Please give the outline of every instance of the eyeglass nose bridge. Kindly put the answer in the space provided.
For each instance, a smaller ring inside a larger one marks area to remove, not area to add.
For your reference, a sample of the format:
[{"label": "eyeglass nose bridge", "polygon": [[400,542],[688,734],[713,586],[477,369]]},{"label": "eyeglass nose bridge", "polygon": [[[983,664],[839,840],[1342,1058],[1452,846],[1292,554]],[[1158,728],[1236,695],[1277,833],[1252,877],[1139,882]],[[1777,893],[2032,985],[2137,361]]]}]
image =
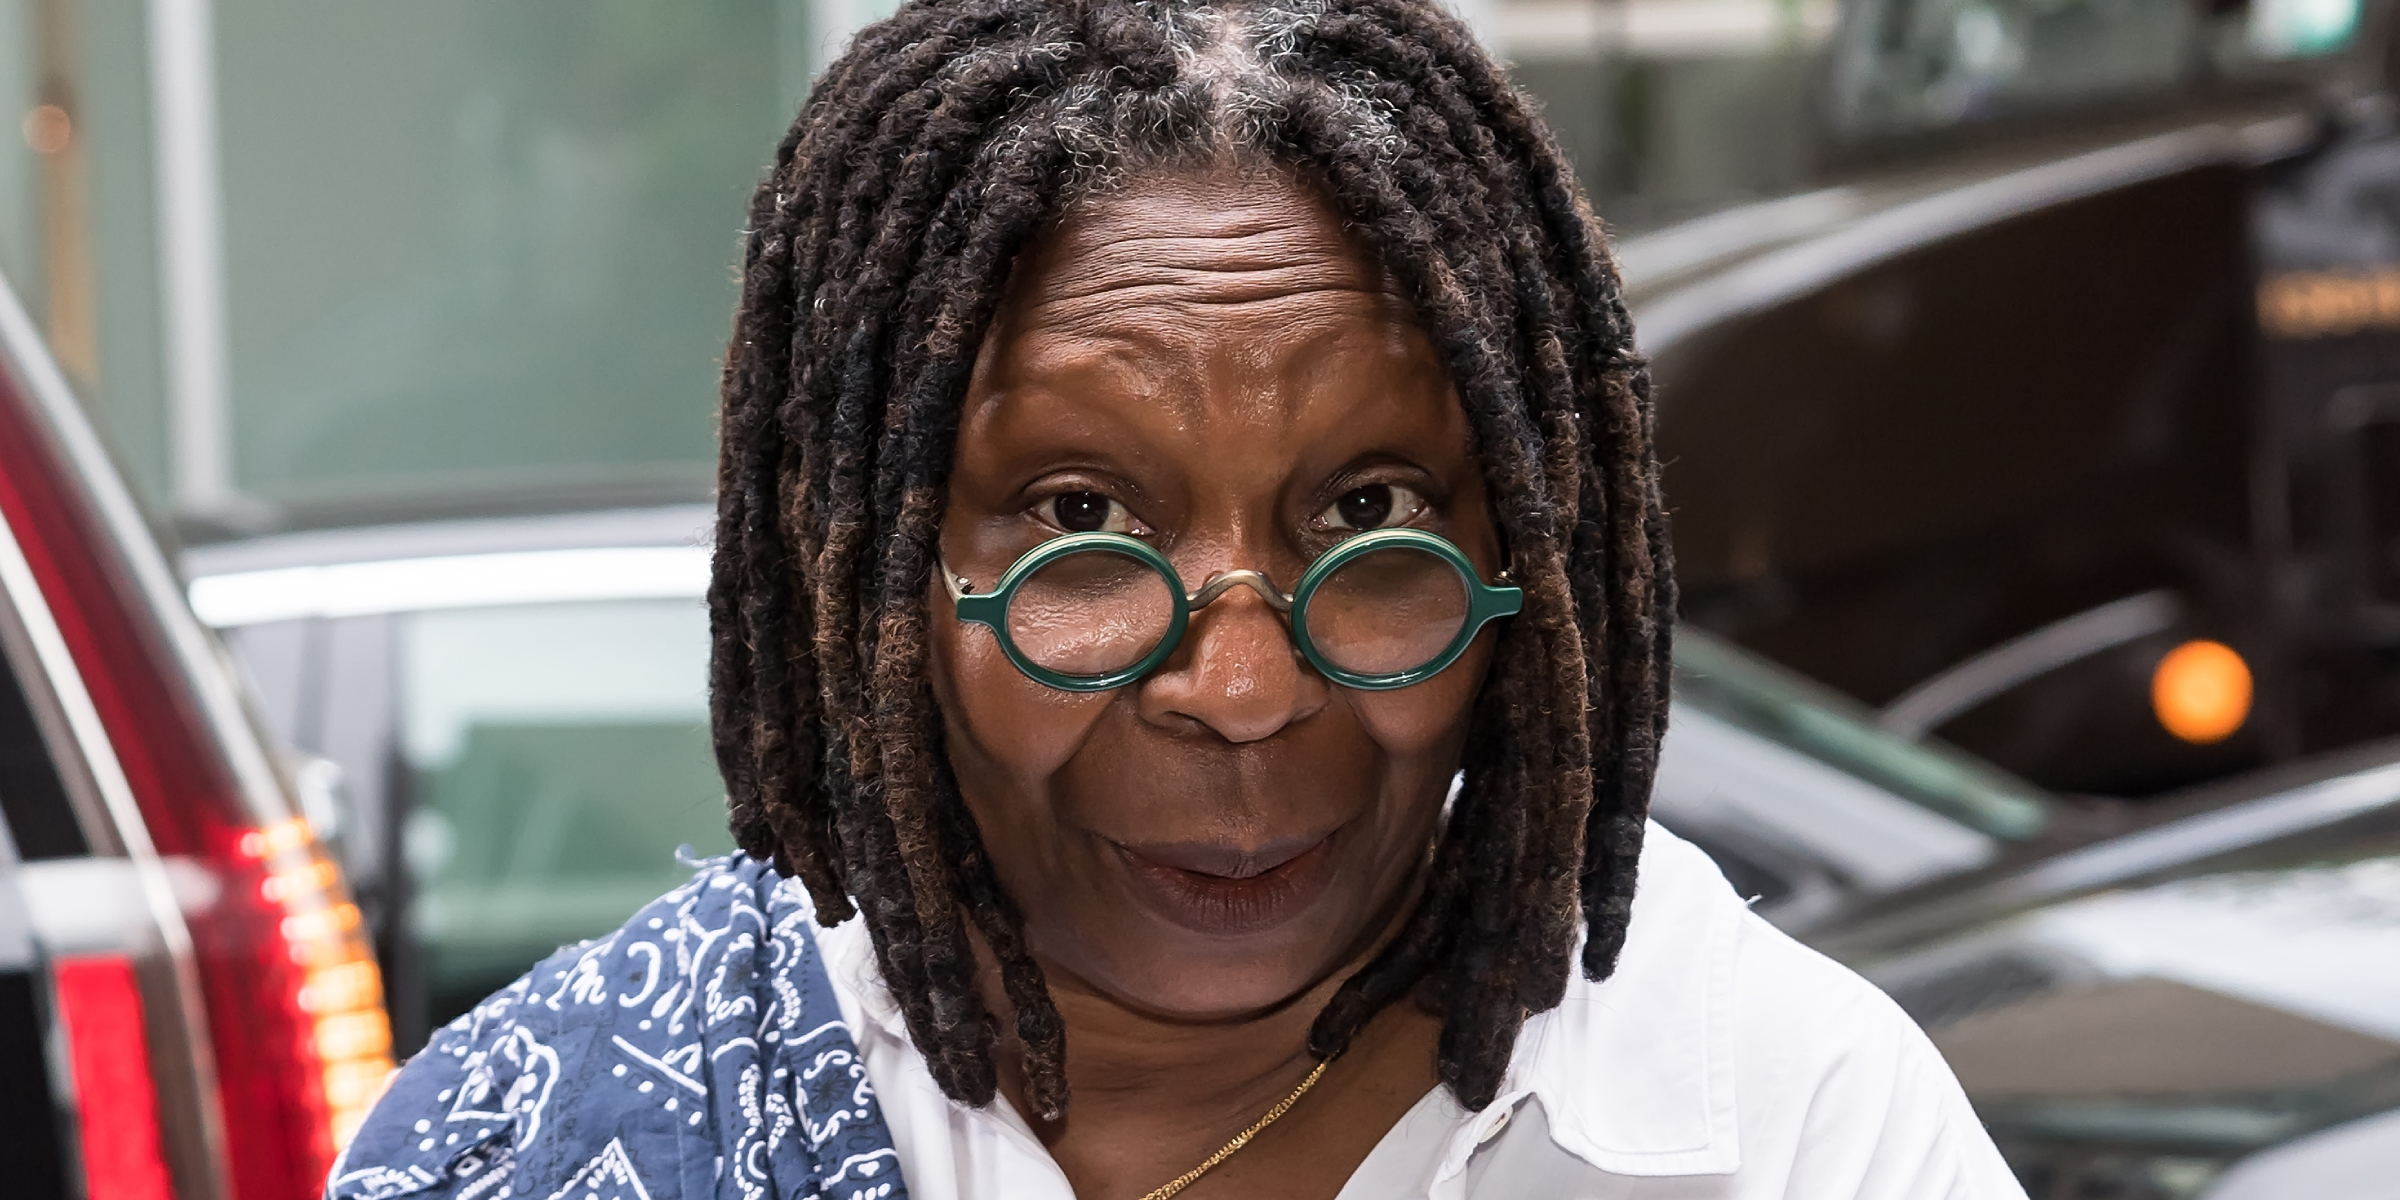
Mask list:
[{"label": "eyeglass nose bridge", "polygon": [[1186,608],[1197,611],[1236,587],[1246,586],[1257,592],[1277,613],[1290,614],[1294,605],[1294,595],[1282,592],[1263,572],[1253,569],[1244,568],[1219,572],[1210,576],[1200,589],[1187,595]]}]

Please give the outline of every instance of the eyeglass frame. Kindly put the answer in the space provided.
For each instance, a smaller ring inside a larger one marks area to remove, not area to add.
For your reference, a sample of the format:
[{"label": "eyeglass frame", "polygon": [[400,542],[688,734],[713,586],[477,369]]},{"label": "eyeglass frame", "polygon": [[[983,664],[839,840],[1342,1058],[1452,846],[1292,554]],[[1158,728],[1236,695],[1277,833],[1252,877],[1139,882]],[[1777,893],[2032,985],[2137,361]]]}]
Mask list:
[{"label": "eyeglass frame", "polygon": [[[1109,691],[1136,682],[1161,666],[1180,644],[1192,613],[1236,587],[1249,586],[1280,614],[1304,659],[1330,682],[1361,691],[1393,690],[1425,681],[1455,663],[1487,623],[1522,611],[1524,593],[1499,574],[1500,584],[1486,584],[1472,561],[1450,540],[1420,529],[1396,528],[1369,531],[1350,537],[1316,556],[1291,593],[1282,593],[1262,571],[1244,568],[1213,573],[1197,591],[1187,593],[1180,575],[1162,551],[1142,539],[1115,532],[1081,532],[1050,539],[1020,555],[989,592],[973,593],[970,581],[937,563],[958,620],[990,627],[1004,655],[1028,678],[1057,690],[1082,693]],[[1006,628],[1008,607],[1018,588],[1041,569],[1072,554],[1114,552],[1147,565],[1165,581],[1174,606],[1165,632],[1154,648],[1130,666],[1100,675],[1070,675],[1040,666],[1020,649]],[[1411,669],[1378,675],[1349,672],[1333,664],[1316,648],[1305,619],[1308,603],[1332,572],[1372,552],[1397,548],[1428,552],[1455,569],[1467,594],[1467,610],[1459,631],[1444,651]]]}]

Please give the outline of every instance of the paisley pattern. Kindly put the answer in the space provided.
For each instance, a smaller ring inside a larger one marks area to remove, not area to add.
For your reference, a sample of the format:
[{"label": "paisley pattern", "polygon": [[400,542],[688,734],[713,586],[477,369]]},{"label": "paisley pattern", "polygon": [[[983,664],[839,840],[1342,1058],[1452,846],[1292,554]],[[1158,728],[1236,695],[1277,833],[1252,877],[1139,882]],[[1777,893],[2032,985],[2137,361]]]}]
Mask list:
[{"label": "paisley pattern", "polygon": [[327,1200],[786,1200],[906,1200],[897,1154],[817,949],[811,904],[800,886],[739,855],[709,862],[691,881],[646,907],[614,935],[558,952],[445,1028],[400,1072],[333,1170]]}]

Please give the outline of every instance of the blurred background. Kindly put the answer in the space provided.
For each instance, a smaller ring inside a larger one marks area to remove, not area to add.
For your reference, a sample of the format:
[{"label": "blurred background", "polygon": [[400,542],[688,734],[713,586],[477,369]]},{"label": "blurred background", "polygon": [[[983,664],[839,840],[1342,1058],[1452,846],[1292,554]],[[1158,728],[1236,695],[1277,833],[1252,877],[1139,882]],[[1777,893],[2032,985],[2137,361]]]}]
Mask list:
[{"label": "blurred background", "polygon": [[[2385,0],[1473,0],[1464,14],[1541,106],[1612,233],[1655,378],[1686,607],[1658,817],[1705,847],[1769,918],[1866,971],[1932,1029],[2036,1197],[2383,1197],[2400,1171],[2400,607],[2400,16]],[[885,0],[524,1],[0,0],[0,271],[24,318],[14,377],[107,454],[59,459],[101,496],[121,482],[139,522],[93,536],[163,544],[181,604],[216,634],[289,798],[342,880],[383,981],[397,1055],[558,945],[604,932],[729,843],[705,727],[706,583],[714,401],[745,199],[816,71]],[[34,915],[78,896],[45,878],[17,777],[0,776]],[[173,1194],[270,1194],[219,1178],[168,1137]],[[33,716],[43,687],[29,649],[6,643]],[[70,1191],[78,1108],[61,1100]],[[61,753],[27,716],[25,754]]]}]

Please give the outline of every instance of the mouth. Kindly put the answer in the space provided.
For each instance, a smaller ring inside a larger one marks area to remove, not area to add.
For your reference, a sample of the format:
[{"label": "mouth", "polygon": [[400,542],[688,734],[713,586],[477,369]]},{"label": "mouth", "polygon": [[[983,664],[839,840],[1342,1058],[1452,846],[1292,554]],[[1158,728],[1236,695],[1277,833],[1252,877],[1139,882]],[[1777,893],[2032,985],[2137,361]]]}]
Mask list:
[{"label": "mouth", "polygon": [[1278,839],[1248,849],[1212,843],[1164,843],[1133,845],[1111,843],[1127,865],[1136,895],[1144,906],[1170,922],[1197,933],[1223,937],[1256,934],[1275,927],[1298,915],[1323,893],[1332,876],[1332,833]]}]

